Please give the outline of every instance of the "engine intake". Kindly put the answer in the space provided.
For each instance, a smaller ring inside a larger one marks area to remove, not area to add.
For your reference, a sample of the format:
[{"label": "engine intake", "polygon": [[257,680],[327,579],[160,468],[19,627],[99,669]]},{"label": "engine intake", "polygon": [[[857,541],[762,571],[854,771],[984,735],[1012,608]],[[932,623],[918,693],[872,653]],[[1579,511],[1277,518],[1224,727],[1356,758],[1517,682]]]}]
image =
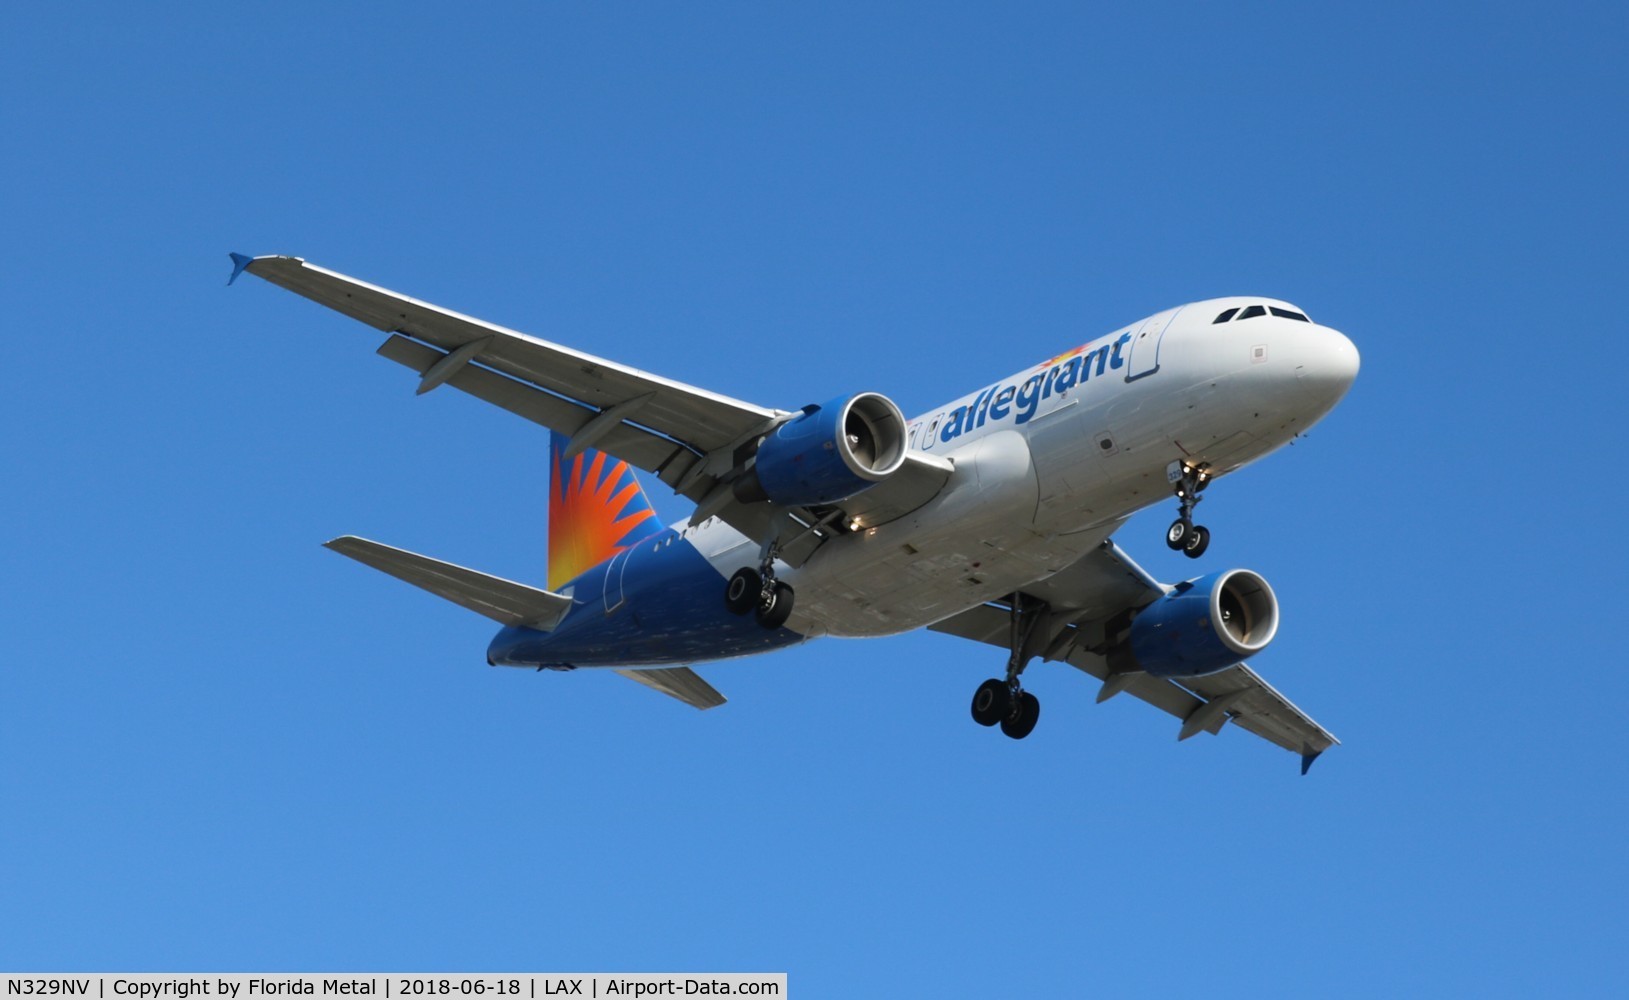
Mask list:
[{"label": "engine intake", "polygon": [[1142,610],[1133,619],[1126,637],[1109,652],[1110,667],[1115,670],[1141,670],[1159,677],[1192,677],[1218,672],[1263,650],[1276,635],[1279,619],[1277,599],[1261,575],[1245,570],[1229,570],[1183,582]]},{"label": "engine intake", "polygon": [[907,449],[905,420],[899,408],[887,397],[874,393],[863,393],[850,397],[840,397],[823,405],[806,407],[800,415],[780,425],[760,442],[752,468],[734,482],[734,495],[743,502],[772,501],[789,507],[831,503],[847,499],[889,477],[904,464]]}]

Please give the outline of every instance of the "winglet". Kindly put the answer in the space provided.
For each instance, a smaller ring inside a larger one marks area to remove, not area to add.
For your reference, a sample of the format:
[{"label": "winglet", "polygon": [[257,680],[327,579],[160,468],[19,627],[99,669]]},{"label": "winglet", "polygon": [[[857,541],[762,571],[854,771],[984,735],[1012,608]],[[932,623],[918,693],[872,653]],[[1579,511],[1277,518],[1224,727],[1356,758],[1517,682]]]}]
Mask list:
[{"label": "winglet", "polygon": [[229,287],[250,264],[254,258],[234,252],[228,254],[233,262],[234,266],[232,273],[227,283]]},{"label": "winglet", "polygon": [[1302,751],[1301,773],[1304,777],[1308,772],[1314,761],[1322,754],[1323,750],[1314,750],[1308,745],[1304,744]]}]

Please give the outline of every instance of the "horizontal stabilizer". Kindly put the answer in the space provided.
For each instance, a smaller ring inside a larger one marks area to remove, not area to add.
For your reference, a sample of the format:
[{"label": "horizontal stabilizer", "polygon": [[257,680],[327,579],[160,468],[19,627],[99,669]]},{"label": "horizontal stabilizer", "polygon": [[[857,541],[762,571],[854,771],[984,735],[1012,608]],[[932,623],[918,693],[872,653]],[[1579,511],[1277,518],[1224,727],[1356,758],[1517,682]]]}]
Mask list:
[{"label": "horizontal stabilizer", "polygon": [[330,549],[506,625],[521,626],[544,631],[554,628],[572,606],[572,598],[503,579],[354,536],[342,536],[323,544]]},{"label": "horizontal stabilizer", "polygon": [[628,669],[615,671],[619,674],[699,709],[709,709],[723,704],[727,701],[720,693],[688,667],[634,670]]}]

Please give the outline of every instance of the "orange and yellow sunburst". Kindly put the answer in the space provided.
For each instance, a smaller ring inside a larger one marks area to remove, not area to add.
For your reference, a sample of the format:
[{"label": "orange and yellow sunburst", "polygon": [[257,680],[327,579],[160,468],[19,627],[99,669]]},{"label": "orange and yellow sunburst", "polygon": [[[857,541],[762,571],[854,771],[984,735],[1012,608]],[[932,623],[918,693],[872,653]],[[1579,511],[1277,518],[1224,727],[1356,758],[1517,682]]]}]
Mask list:
[{"label": "orange and yellow sunburst", "polygon": [[589,449],[562,464],[561,451],[566,439],[551,434],[551,485],[549,513],[547,586],[554,590],[660,528],[654,512],[628,464]]},{"label": "orange and yellow sunburst", "polygon": [[1087,345],[1065,351],[1054,357],[1041,363],[1037,368],[1045,369],[1061,363],[1083,351]]}]

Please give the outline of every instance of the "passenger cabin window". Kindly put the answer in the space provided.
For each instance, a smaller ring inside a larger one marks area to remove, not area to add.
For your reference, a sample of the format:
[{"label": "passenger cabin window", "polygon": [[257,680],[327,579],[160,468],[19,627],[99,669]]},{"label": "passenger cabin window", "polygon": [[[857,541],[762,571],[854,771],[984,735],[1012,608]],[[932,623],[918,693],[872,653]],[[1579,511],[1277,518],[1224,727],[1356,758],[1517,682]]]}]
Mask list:
[{"label": "passenger cabin window", "polygon": [[1212,325],[1226,322],[1232,318],[1234,314],[1238,312],[1240,307],[1234,307],[1224,311],[1216,317]]},{"label": "passenger cabin window", "polygon": [[1304,314],[1296,311],[1273,306],[1270,310],[1273,316],[1290,319],[1303,322],[1310,322],[1309,318]]},{"label": "passenger cabin window", "polygon": [[1245,308],[1238,316],[1237,319],[1242,320],[1258,317],[1266,315],[1266,310],[1264,306],[1260,305],[1253,305]]}]

